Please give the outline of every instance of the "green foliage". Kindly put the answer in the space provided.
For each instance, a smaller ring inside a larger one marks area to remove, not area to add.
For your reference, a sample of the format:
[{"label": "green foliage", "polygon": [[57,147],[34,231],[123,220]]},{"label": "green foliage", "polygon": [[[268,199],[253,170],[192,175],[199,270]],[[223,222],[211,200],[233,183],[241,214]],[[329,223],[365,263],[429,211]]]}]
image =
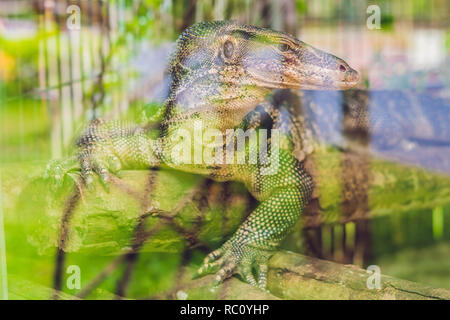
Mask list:
[{"label": "green foliage", "polygon": [[[57,116],[49,106],[50,98],[36,95],[39,85],[39,69],[40,45],[54,43],[58,35],[64,46],[68,35],[58,30],[56,24],[51,23],[46,31],[40,30],[28,37],[15,38],[0,36],[0,75],[8,74],[0,80],[0,135],[2,181],[1,188],[5,220],[10,297],[14,299],[45,299],[50,296],[61,217],[66,200],[75,187],[74,180],[67,176],[62,187],[56,188],[40,177],[51,154],[50,136]],[[374,181],[369,195],[375,255],[407,248],[398,256],[383,257],[379,262],[384,273],[448,288],[448,246],[444,243],[435,246],[435,240],[449,240],[450,220],[450,183],[448,178],[421,170],[375,159],[371,165]],[[138,76],[138,70],[122,69],[132,61],[141,42],[156,44],[175,39],[187,19],[215,20],[215,2],[205,1],[194,11],[195,17],[186,17],[186,1],[142,0],[134,13],[137,1],[120,1],[128,11],[127,19],[118,22],[117,33],[111,39],[110,54],[104,57],[106,68],[99,88],[90,74],[99,70],[83,69],[83,111],[92,107],[91,98],[103,89],[105,96],[99,107],[105,115],[113,109],[113,95],[128,91],[130,82]],[[140,202],[116,186],[108,193],[97,183],[94,191],[85,191],[70,223],[66,265],[79,265],[82,271],[82,287],[87,284],[114,259],[129,249],[134,239],[134,231],[143,206]],[[147,241],[140,252],[128,292],[130,297],[147,297],[169,290],[176,284],[182,254],[188,246],[185,236],[167,224]],[[214,248],[220,245],[239,225],[248,209],[246,189],[240,184],[232,184],[231,192],[235,197],[227,203],[213,202],[208,209],[200,212],[196,204],[188,202],[173,221],[196,235],[206,247]],[[342,191],[339,152],[332,148],[324,148],[317,154],[317,169],[320,183],[319,191],[325,224],[340,223]],[[170,212],[181,199],[204,178],[162,169],[149,203]],[[390,6],[389,1],[368,1],[382,7],[382,31],[392,32],[395,24],[406,17],[411,20],[433,21],[433,13],[439,12],[443,2],[432,2],[435,9],[430,11],[430,0],[415,0],[408,3],[412,11],[405,13],[402,6]],[[360,23],[365,14],[356,1],[324,1],[314,17],[332,23],[343,17],[347,21]],[[156,123],[162,119],[161,104],[137,100],[132,103],[125,118],[136,111],[139,122]],[[255,2],[226,1],[225,18],[241,18],[255,14],[254,21],[265,23],[259,12],[252,12]],[[88,298],[95,299],[111,299],[124,270],[123,266],[113,272]],[[124,172],[124,181],[142,193],[148,175],[145,171]],[[106,38],[86,28],[81,31],[84,52],[92,50],[91,45],[101,43]],[[296,251],[302,246],[302,220],[284,245]],[[313,14],[311,1],[295,0],[297,15]],[[385,79],[390,87],[408,87],[409,72],[402,77]],[[163,219],[155,216],[147,219],[145,226],[149,230]],[[198,264],[204,255],[202,251],[192,250],[193,262]],[[344,224],[347,237],[355,236],[354,224]],[[59,57],[50,49],[48,59],[52,64]],[[450,28],[445,32],[447,52],[450,47]],[[324,242],[332,243],[328,233],[324,233]],[[20,18],[35,19],[35,12]],[[65,292],[72,295],[78,291],[65,288]],[[430,247],[416,249],[425,243]],[[200,216],[201,228],[196,227]],[[111,1],[111,5],[117,5],[119,1]]]},{"label": "green foliage", "polygon": [[32,161],[48,159],[50,155],[49,134],[50,125],[48,117],[41,100],[24,98],[25,99],[9,99],[0,106],[0,144],[2,152],[0,152],[0,163],[5,162],[12,162],[21,160]]},{"label": "green foliage", "polygon": [[380,266],[382,273],[388,275],[433,286],[450,289],[450,279],[448,276],[448,271],[450,268],[450,257],[448,253],[450,250],[450,244],[442,242],[421,248],[408,248],[396,253],[383,256],[375,262]]},{"label": "green foliage", "polygon": [[149,103],[142,106],[143,120],[144,122],[157,123],[163,120],[164,111],[163,106],[159,103]]},{"label": "green foliage", "polygon": [[298,14],[305,14],[307,11],[308,5],[306,0],[297,0],[295,1],[296,7],[296,11],[297,9]]}]

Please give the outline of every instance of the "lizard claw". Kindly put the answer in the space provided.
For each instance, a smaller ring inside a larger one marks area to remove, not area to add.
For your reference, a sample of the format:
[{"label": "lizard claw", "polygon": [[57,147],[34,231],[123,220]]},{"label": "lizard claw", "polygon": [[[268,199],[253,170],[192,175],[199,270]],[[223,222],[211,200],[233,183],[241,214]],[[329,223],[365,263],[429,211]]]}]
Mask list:
[{"label": "lizard claw", "polygon": [[222,265],[224,265],[222,267],[217,274],[213,284],[214,287],[218,287],[224,281],[229,278],[234,274],[237,267],[237,262],[232,259],[231,261],[227,263],[224,261]]},{"label": "lizard claw", "polygon": [[108,193],[110,190],[110,173],[111,173],[119,177],[122,165],[118,157],[114,153],[113,149],[108,140],[104,141],[101,139],[96,139],[92,137],[86,138],[82,136],[78,145],[81,149],[78,156],[81,167],[81,175],[85,184],[88,189],[92,190],[94,178],[94,174],[98,176],[101,183]]},{"label": "lizard claw", "polygon": [[110,190],[110,173],[111,173],[119,177],[120,173],[120,162],[117,157],[113,155],[109,156],[107,160],[100,159],[94,156],[92,152],[81,152],[80,155],[81,171],[81,175],[85,184],[90,191],[93,188],[94,174],[98,176],[101,183],[107,192],[111,191]]},{"label": "lizard claw", "polygon": [[110,190],[110,186],[109,182],[110,178],[109,176],[109,172],[106,168],[106,167],[100,164],[96,164],[94,167],[94,170],[97,174],[101,183],[105,189],[109,194]]},{"label": "lizard claw", "polygon": [[43,176],[44,180],[48,181],[51,187],[54,191],[62,186],[64,182],[65,177],[68,176],[73,179],[75,179],[71,172],[79,169],[76,159],[72,157],[67,159],[53,160],[48,163],[44,172]]},{"label": "lizard claw", "polygon": [[196,279],[201,277],[205,275],[217,272],[222,265],[224,259],[220,259],[224,252],[223,247],[219,249],[212,252],[208,254],[204,260],[202,265],[194,274],[192,278],[192,279]]},{"label": "lizard claw", "polygon": [[259,280],[256,286],[263,290],[268,291],[266,288],[267,286],[267,273],[268,269],[267,260],[266,262],[259,265],[259,271],[258,276]]},{"label": "lizard claw", "polygon": [[205,259],[202,265],[194,275],[194,279],[212,273],[217,273],[214,283],[215,288],[234,274],[239,274],[243,280],[250,284],[263,290],[266,290],[266,278],[268,269],[267,264],[269,258],[272,253],[268,250],[259,248],[246,244],[235,244],[230,240],[224,244],[221,248],[210,253]]}]

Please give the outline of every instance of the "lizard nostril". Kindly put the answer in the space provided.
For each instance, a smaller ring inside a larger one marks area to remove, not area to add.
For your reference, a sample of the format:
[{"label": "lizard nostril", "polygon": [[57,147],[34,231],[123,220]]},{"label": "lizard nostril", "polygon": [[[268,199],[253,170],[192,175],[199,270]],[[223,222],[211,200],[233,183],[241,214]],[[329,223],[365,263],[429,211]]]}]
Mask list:
[{"label": "lizard nostril", "polygon": [[345,72],[347,70],[345,66],[341,64],[339,67],[339,69],[341,72]]}]

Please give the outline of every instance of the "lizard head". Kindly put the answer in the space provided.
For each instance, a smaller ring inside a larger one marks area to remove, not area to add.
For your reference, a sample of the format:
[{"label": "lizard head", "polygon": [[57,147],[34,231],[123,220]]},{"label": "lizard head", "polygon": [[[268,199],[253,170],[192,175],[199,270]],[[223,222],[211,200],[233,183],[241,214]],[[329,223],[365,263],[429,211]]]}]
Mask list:
[{"label": "lizard head", "polygon": [[252,101],[260,101],[266,93],[274,89],[286,88],[305,89],[338,90],[348,89],[356,85],[359,79],[358,72],[353,69],[343,60],[333,55],[315,48],[285,33],[252,26],[244,25],[231,21],[216,21],[214,22],[201,22],[187,29],[179,38],[169,66],[169,73],[173,79],[171,91],[175,91],[186,100],[201,99],[220,101],[242,101],[247,105]]}]

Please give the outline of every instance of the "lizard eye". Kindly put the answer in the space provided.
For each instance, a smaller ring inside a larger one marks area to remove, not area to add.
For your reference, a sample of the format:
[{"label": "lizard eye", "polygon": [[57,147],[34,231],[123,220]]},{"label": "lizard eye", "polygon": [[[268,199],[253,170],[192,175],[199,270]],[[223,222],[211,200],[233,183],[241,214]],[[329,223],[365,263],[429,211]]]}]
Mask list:
[{"label": "lizard eye", "polygon": [[286,51],[290,50],[290,46],[289,45],[285,43],[282,43],[278,45],[278,49],[282,52],[288,52]]},{"label": "lizard eye", "polygon": [[227,40],[224,44],[223,51],[224,49],[224,54],[226,58],[231,58],[234,50],[234,47],[231,41]]},{"label": "lizard eye", "polygon": [[346,70],[345,66],[341,64],[339,67],[339,69],[341,72],[345,72]]}]

